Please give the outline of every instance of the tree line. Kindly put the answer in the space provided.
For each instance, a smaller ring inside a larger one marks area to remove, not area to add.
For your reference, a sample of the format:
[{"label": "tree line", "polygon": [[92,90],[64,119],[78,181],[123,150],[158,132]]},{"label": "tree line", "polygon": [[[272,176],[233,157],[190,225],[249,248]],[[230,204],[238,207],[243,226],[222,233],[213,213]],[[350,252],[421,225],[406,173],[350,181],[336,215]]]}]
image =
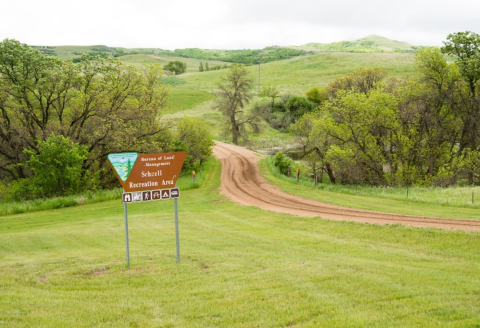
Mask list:
[{"label": "tree line", "polygon": [[[107,163],[107,154],[128,151],[151,153],[164,151],[187,150],[190,156],[186,163],[186,168],[209,156],[208,146],[193,151],[194,146],[191,138],[212,146],[212,138],[207,127],[200,122],[183,119],[176,128],[176,133],[171,132],[173,125],[158,119],[169,93],[168,87],[159,82],[163,74],[160,65],[127,66],[114,57],[101,58],[83,54],[84,61],[75,63],[50,56],[17,41],[7,39],[0,43],[0,182],[8,187],[10,196],[20,199],[51,196],[57,194],[65,194],[87,189],[109,188],[118,184]],[[198,140],[192,134],[197,133]],[[183,133],[185,129],[190,133]]]},{"label": "tree line", "polygon": [[[322,102],[317,111],[305,115],[290,129],[304,149],[304,158],[310,162],[313,170],[325,172],[332,183],[365,183],[375,185],[433,185],[446,186],[461,182],[480,185],[480,100],[479,96],[480,64],[480,35],[470,32],[460,32],[449,35],[442,48],[421,48],[415,54],[416,76],[404,80],[388,79],[386,72],[380,69],[363,69],[331,82],[326,89],[328,100]],[[453,56],[456,62],[449,64],[445,55]]]},{"label": "tree line", "polygon": [[216,51],[212,50],[206,50],[195,48],[177,49],[169,54],[172,55],[187,58],[192,58],[204,60],[221,61],[249,65],[253,65],[259,62],[264,63],[285,59],[308,54],[306,51],[279,47],[269,47],[259,50],[251,50],[247,49],[243,50],[220,50]]},{"label": "tree line", "polygon": [[[233,142],[237,142],[246,125],[251,124],[256,130],[259,117],[266,118],[272,126],[292,132],[303,151],[303,158],[315,173],[327,176],[331,183],[359,183],[388,186],[409,185],[431,185],[446,186],[460,183],[480,185],[480,84],[480,35],[468,31],[450,34],[441,48],[426,47],[418,49],[415,54],[416,75],[402,80],[388,77],[386,71],[376,68],[364,68],[333,81],[324,89],[313,88],[307,91],[306,97],[280,96],[276,88],[270,86],[263,89],[260,95],[270,99],[269,103],[255,104],[253,112],[246,114],[245,107],[252,97],[246,84],[253,82],[246,72],[232,76],[233,70],[219,84],[217,107],[225,113],[227,126],[233,137]],[[452,64],[447,61],[446,55],[456,59]]]}]

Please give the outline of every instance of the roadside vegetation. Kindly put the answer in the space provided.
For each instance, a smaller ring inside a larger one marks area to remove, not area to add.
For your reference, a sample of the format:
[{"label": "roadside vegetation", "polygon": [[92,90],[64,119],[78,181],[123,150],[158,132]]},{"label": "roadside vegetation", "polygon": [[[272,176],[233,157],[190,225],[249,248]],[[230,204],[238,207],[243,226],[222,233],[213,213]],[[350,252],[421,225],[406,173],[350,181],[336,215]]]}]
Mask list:
[{"label": "roadside vegetation", "polygon": [[[315,187],[313,176],[305,165],[295,162],[284,155],[278,156],[281,152],[275,156],[271,156],[261,160],[259,165],[262,174],[269,182],[282,188],[284,192],[327,203],[354,208],[391,213],[437,217],[480,220],[477,209],[480,208],[480,187],[476,186],[428,187],[419,186],[407,187],[380,187],[360,184],[344,185],[319,182]],[[298,183],[296,169],[300,171]],[[291,168],[291,175],[287,176],[289,167]]]},{"label": "roadside vegetation", "polygon": [[[450,34],[443,48],[422,48],[415,53],[416,75],[401,80],[394,78],[387,79],[387,71],[377,68],[364,68],[332,81],[323,89],[313,88],[307,91],[305,97],[281,97],[274,87],[263,94],[271,98],[271,102],[256,105],[255,109],[265,117],[274,128],[286,129],[296,137],[296,144],[302,151],[300,156],[309,167],[311,173],[328,176],[328,183],[348,185],[357,184],[377,186],[425,186],[480,185],[480,175],[478,169],[480,162],[480,136],[478,132],[480,105],[478,95],[480,88],[480,36],[470,32]],[[444,54],[456,56],[457,62],[448,64]],[[284,99],[275,103],[275,98]]]},{"label": "roadside vegetation", "polygon": [[[117,187],[118,183],[107,162],[107,154],[128,151],[151,153],[185,150],[189,155],[183,170],[199,167],[211,154],[212,135],[204,123],[194,119],[189,120],[190,133],[178,136],[177,122],[162,120],[161,115],[169,94],[169,86],[161,83],[163,72],[159,65],[128,66],[113,57],[83,56],[85,60],[75,63],[50,56],[17,41],[7,39],[0,43],[0,169],[0,201],[21,201],[43,198],[73,195],[88,191],[92,192]],[[207,147],[194,148],[192,140]]]}]

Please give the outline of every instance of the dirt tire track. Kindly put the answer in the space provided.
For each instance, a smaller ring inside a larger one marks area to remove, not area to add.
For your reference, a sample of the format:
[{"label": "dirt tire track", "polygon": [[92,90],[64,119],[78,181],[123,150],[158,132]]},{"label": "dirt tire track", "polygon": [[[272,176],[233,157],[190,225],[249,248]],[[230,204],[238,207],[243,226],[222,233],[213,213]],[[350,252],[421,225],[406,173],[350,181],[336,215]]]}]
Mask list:
[{"label": "dirt tire track", "polygon": [[462,220],[412,216],[378,212],[347,208],[319,202],[282,192],[279,188],[268,183],[260,174],[257,163],[262,156],[244,148],[216,141],[213,154],[222,162],[221,185],[221,191],[235,202],[249,206],[255,206],[267,210],[303,216],[314,217],[319,216],[325,219],[336,220],[345,220],[365,223],[384,224],[399,224],[417,227],[432,227],[446,229],[455,229],[480,232],[480,221],[472,220]]}]

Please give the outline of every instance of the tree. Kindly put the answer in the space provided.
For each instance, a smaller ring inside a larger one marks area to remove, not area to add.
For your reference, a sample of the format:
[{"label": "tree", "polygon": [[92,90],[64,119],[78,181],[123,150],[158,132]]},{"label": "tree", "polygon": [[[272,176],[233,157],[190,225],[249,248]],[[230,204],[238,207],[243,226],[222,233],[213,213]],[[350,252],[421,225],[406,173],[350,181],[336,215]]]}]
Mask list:
[{"label": "tree", "polygon": [[281,174],[288,175],[289,167],[290,169],[294,165],[294,161],[283,154],[283,152],[278,152],[274,157],[274,163],[273,161],[274,166],[278,168]]},{"label": "tree", "polygon": [[449,41],[444,41],[444,45],[441,49],[443,53],[455,56],[458,58],[456,62],[460,69],[460,71],[468,83],[473,97],[476,97],[476,91],[477,83],[480,79],[480,35],[469,31],[464,32],[459,32],[448,35],[447,40]]},{"label": "tree", "polygon": [[259,118],[253,115],[249,115],[245,113],[245,106],[249,103],[252,96],[251,88],[252,90],[253,79],[249,76],[249,72],[244,65],[234,64],[230,68],[226,75],[223,76],[217,86],[216,99],[215,108],[221,111],[225,118],[225,122],[232,134],[232,143],[237,144],[240,137],[246,138],[246,126],[250,125],[257,133],[259,129]]},{"label": "tree", "polygon": [[82,167],[82,174],[89,172],[99,172],[100,178],[105,186],[110,182],[117,182],[107,164],[107,153],[124,151],[159,152],[166,144],[168,128],[158,123],[158,116],[168,94],[168,90],[158,82],[161,75],[161,68],[157,65],[149,65],[138,67],[125,65],[119,60],[112,57],[106,59],[83,56],[88,59],[77,64],[48,56],[20,42],[6,39],[0,45],[0,177],[15,180],[29,177],[32,173],[20,164],[29,160],[23,149],[39,152],[39,140],[45,140],[53,133],[68,138],[73,142],[86,147],[89,154]]},{"label": "tree", "polygon": [[186,70],[186,63],[179,61],[170,61],[170,62],[162,68],[166,71],[168,71],[172,72],[176,75],[179,75],[184,73]]},{"label": "tree", "polygon": [[329,83],[326,89],[330,97],[335,98],[336,94],[339,90],[352,90],[366,94],[369,91],[375,88],[378,82],[384,80],[387,74],[385,70],[378,68],[361,68],[359,71],[353,72],[346,75],[345,77],[339,78]]},{"label": "tree", "polygon": [[404,139],[404,148],[399,154],[402,164],[401,170],[403,178],[407,184],[414,181],[426,180],[430,177],[434,178],[443,165],[447,165],[457,153],[460,133],[463,125],[459,111],[458,103],[458,95],[464,92],[465,86],[455,65],[449,65],[440,50],[434,47],[423,47],[415,53],[415,64],[419,75],[414,79],[408,80],[401,84],[397,92],[399,103],[398,115],[402,134]]},{"label": "tree", "polygon": [[204,69],[203,62],[200,62],[199,68],[199,72],[204,72]]},{"label": "tree", "polygon": [[206,62],[205,67],[205,71],[209,71],[209,67],[208,62]]},{"label": "tree", "polygon": [[188,156],[186,161],[188,166],[191,167],[198,161],[205,161],[212,153],[212,148],[214,144],[209,126],[205,123],[194,118],[185,116],[177,121],[177,136],[180,143],[185,146]]},{"label": "tree", "polygon": [[271,98],[271,107],[273,111],[273,109],[275,105],[275,99],[279,96],[279,92],[275,86],[274,86],[268,85],[270,86],[264,86],[259,94],[260,97],[266,97]]},{"label": "tree", "polygon": [[388,184],[384,168],[388,168],[393,175],[395,170],[396,150],[398,149],[397,136],[398,121],[397,116],[398,101],[394,95],[388,92],[383,88],[379,87],[366,93],[351,91],[342,91],[338,92],[336,100],[326,105],[325,109],[332,119],[328,133],[335,141],[335,147],[331,146],[326,155],[326,160],[331,164],[343,183],[353,183],[357,180],[376,185],[383,185]]},{"label": "tree", "polygon": [[327,173],[332,184],[336,182],[334,174],[330,163],[325,161],[326,152],[329,150],[330,146],[333,142],[326,130],[329,126],[328,120],[324,120],[325,113],[321,112],[319,113],[308,113],[303,116],[294,124],[289,129],[290,133],[295,136],[295,140],[302,150],[302,154],[300,155],[300,159],[306,162],[313,172],[317,173],[320,169],[320,181],[323,181],[323,172]]},{"label": "tree", "polygon": [[[466,159],[471,157],[470,152],[477,153],[480,149],[480,101],[478,97],[478,92],[480,76],[480,35],[469,31],[449,34],[441,50],[444,53],[455,56],[457,59],[455,63],[468,86],[469,94],[458,98],[460,105],[458,113],[462,119],[463,125],[462,135],[459,152]],[[468,178],[470,183],[474,183],[474,172],[471,171]]]},{"label": "tree", "polygon": [[316,105],[313,103],[309,101],[304,97],[298,96],[291,96],[285,105],[286,110],[291,113],[293,117],[295,120],[299,118],[305,114],[306,113],[314,111],[316,109]]},{"label": "tree", "polygon": [[58,194],[62,195],[79,191],[81,185],[82,165],[87,156],[86,146],[81,146],[76,143],[72,143],[71,140],[60,135],[56,137],[53,133],[44,141],[38,139],[38,153],[30,150],[24,150],[29,157],[24,166],[35,173],[31,179],[31,190],[34,196],[46,197]]},{"label": "tree", "polygon": [[311,87],[305,94],[308,100],[313,103],[317,104],[317,106],[320,106],[324,101],[328,100],[328,92],[324,89],[319,89],[316,87]]}]

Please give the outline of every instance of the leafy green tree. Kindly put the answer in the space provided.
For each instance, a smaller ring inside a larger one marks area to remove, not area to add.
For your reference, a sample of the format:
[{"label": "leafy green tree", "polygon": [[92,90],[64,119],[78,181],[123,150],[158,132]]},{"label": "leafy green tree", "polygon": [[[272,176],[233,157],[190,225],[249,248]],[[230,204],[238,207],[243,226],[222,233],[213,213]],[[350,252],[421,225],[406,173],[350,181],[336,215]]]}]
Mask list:
[{"label": "leafy green tree", "polygon": [[318,89],[318,87],[311,87],[305,94],[307,98],[307,100],[319,106],[329,98],[328,96],[328,92],[324,89]]},{"label": "leafy green tree", "polygon": [[455,65],[449,65],[440,50],[434,47],[424,47],[415,52],[415,64],[419,73],[417,77],[400,84],[397,92],[399,103],[399,110],[398,115],[404,142],[403,151],[398,155],[403,165],[399,168],[402,179],[407,184],[415,181],[426,180],[430,177],[434,177],[442,167],[452,160],[458,151],[459,133],[463,125],[459,112],[457,96],[465,91],[465,86]]},{"label": "leafy green tree", "polygon": [[23,149],[39,152],[37,139],[44,140],[53,133],[68,138],[73,142],[87,147],[88,157],[84,162],[82,174],[99,172],[102,183],[106,186],[109,182],[117,183],[108,166],[107,159],[108,153],[128,150],[142,152],[157,152],[167,145],[168,128],[158,123],[158,116],[168,94],[166,87],[158,83],[162,69],[157,65],[148,65],[140,67],[128,66],[113,57],[91,59],[88,54],[83,56],[88,59],[77,64],[42,54],[41,52],[17,41],[7,39],[0,43],[0,146],[0,177],[15,180],[29,177],[32,173],[24,167],[17,165],[29,160]]},{"label": "leafy green tree", "polygon": [[79,191],[81,187],[82,166],[88,154],[85,146],[81,146],[76,143],[72,143],[70,139],[62,136],[56,136],[52,133],[45,141],[38,140],[38,153],[30,150],[25,150],[25,154],[30,158],[23,165],[34,173],[33,178],[31,178],[31,185],[34,196],[46,197],[56,195],[62,195]]},{"label": "leafy green tree", "polygon": [[176,75],[179,75],[185,73],[186,69],[187,68],[186,63],[179,61],[170,61],[162,68],[166,71],[168,71],[172,72]]},{"label": "leafy green tree", "polygon": [[[479,93],[480,67],[480,35],[469,31],[449,34],[441,49],[443,53],[455,56],[456,60],[455,64],[459,67],[460,72],[468,86],[469,95],[463,92],[463,96],[458,97],[457,101],[460,105],[458,108],[458,113],[462,120],[463,126],[460,142],[459,153],[466,160],[471,157],[470,153],[475,154],[480,150],[480,102],[478,98]],[[468,176],[469,183],[473,183],[475,173],[471,171]]]},{"label": "leafy green tree", "polygon": [[370,90],[374,89],[379,82],[384,80],[387,74],[385,70],[378,68],[362,68],[358,71],[350,73],[343,77],[330,82],[326,89],[330,97],[335,98],[336,94],[339,90],[352,90],[366,94]]},{"label": "leafy green tree", "polygon": [[252,89],[253,79],[249,76],[249,72],[244,65],[233,64],[229,70],[221,79],[217,86],[215,108],[221,111],[225,118],[225,122],[232,134],[232,143],[237,144],[240,138],[247,138],[246,127],[247,125],[251,126],[255,132],[259,132],[259,125],[260,121],[259,117],[245,113],[245,106],[248,105],[252,96]]},{"label": "leafy green tree", "polygon": [[290,97],[285,105],[286,110],[292,114],[295,119],[297,119],[303,115],[308,112],[311,112],[315,110],[317,106],[313,103],[309,101],[304,97],[298,96],[294,96]]},{"label": "leafy green tree", "polygon": [[459,32],[448,35],[447,40],[449,41],[444,41],[444,45],[441,49],[443,53],[449,54],[457,57],[456,63],[460,69],[460,71],[467,81],[469,85],[472,96],[475,97],[477,93],[477,83],[480,79],[480,35],[469,31],[464,32]]},{"label": "leafy green tree", "polygon": [[283,152],[279,152],[275,155],[273,164],[276,168],[277,167],[282,174],[286,175],[288,174],[288,170],[292,167],[294,163],[293,160],[284,155]]},{"label": "leafy green tree", "polygon": [[[398,103],[395,96],[380,88],[371,91],[366,94],[352,91],[340,91],[337,95],[337,99],[333,102],[326,104],[326,109],[330,114],[332,118],[328,132],[331,137],[336,141],[336,148],[330,148],[327,152],[326,157],[328,162],[332,163],[337,175],[339,175],[343,183],[355,183],[354,177],[362,181],[373,184],[388,184],[384,172],[385,165],[392,169],[394,165],[397,142],[395,132],[398,125],[396,114]],[[350,174],[353,171],[357,171],[354,175]]]},{"label": "leafy green tree", "polygon": [[212,153],[212,148],[214,144],[210,128],[207,124],[194,118],[185,116],[177,121],[177,137],[180,143],[184,145],[188,153],[188,167],[193,167],[196,162],[200,161],[200,163],[206,160]]},{"label": "leafy green tree", "polygon": [[313,172],[318,172],[320,169],[320,181],[323,181],[323,173],[326,172],[331,183],[336,183],[335,175],[333,171],[332,164],[326,160],[326,155],[331,145],[335,145],[335,141],[329,132],[330,127],[332,126],[331,117],[327,115],[329,113],[322,112],[318,113],[308,113],[303,116],[292,125],[289,130],[290,132],[295,138],[296,143],[300,146],[304,153],[299,157],[308,163]]},{"label": "leafy green tree", "polygon": [[279,92],[275,86],[267,85],[269,86],[264,86],[259,94],[260,97],[266,97],[271,98],[271,108],[273,109],[275,106],[275,99],[279,96]]},{"label": "leafy green tree", "polygon": [[208,62],[206,62],[205,67],[205,71],[209,71],[210,70],[209,67]]},{"label": "leafy green tree", "polygon": [[199,68],[199,72],[204,72],[204,69],[203,62],[200,62]]}]

